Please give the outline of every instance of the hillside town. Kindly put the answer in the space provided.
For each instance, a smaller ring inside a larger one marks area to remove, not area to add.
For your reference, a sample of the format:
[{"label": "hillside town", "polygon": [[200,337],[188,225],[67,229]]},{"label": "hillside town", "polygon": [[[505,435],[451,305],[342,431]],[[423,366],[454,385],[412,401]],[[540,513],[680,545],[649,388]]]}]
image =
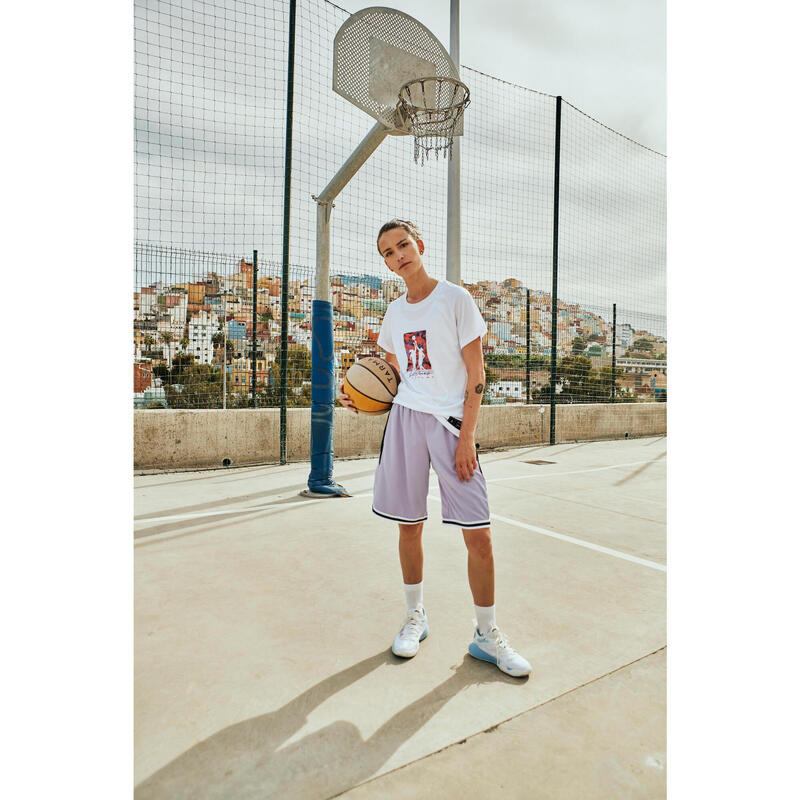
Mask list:
[{"label": "hillside town", "polygon": [[[257,276],[254,332],[253,325],[253,264],[242,258],[235,273],[222,276],[213,271],[190,282],[155,281],[134,291],[133,349],[134,359],[134,404],[136,408],[168,407],[166,392],[157,373],[180,359],[224,372],[228,391],[247,393],[252,383],[254,333],[256,344],[256,383],[267,384],[279,354],[281,331],[281,275]],[[529,375],[533,389],[549,385],[550,373],[543,360],[550,358],[552,321],[549,292],[530,290],[530,338],[528,346],[526,319],[527,290],[519,279],[462,283],[477,303],[489,329],[484,339],[484,355],[494,381],[487,384],[491,402],[524,402],[526,398],[526,373],[523,360],[529,345],[532,365]],[[376,276],[334,274],[331,278],[331,299],[333,304],[335,365],[337,372],[346,371],[354,361],[367,355],[383,355],[376,342],[387,305],[404,292],[403,281]],[[616,385],[628,400],[666,399],[666,339],[624,323],[616,324]],[[597,371],[612,365],[612,321],[574,304],[560,304],[557,322],[557,357],[586,356]],[[311,349],[312,280],[300,278],[288,281],[288,340],[290,347]]]}]

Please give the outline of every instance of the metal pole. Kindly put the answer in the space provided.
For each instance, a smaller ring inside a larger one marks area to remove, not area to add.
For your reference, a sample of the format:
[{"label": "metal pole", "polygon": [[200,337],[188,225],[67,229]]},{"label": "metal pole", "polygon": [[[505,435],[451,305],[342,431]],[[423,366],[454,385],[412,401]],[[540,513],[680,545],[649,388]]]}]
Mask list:
[{"label": "metal pole", "polygon": [[389,130],[377,122],[316,199],[317,204],[316,275],[315,299],[312,304],[312,376],[310,453],[311,469],[306,493],[312,496],[336,496],[347,495],[347,491],[333,480],[333,427],[335,394],[334,377],[333,313],[330,288],[330,250],[332,202],[388,134]]},{"label": "metal pole", "polygon": [[330,302],[330,217],[334,206],[333,201],[390,132],[379,121],[372,128],[319,195],[314,198],[318,205],[317,212],[316,271],[315,300]]},{"label": "metal pole", "polygon": [[616,362],[616,302],[613,306],[612,342],[612,352],[611,393],[611,403],[615,402],[615,384]]},{"label": "metal pole", "polygon": [[[460,152],[460,137],[454,137],[448,165],[447,241],[446,262],[446,279],[458,286],[461,282],[461,207],[460,184],[461,169]],[[460,75],[460,0],[450,0],[450,55]]]},{"label": "metal pole", "polygon": [[560,156],[561,118],[562,96],[556,96],[556,111],[554,185],[553,245],[552,266],[551,324],[551,368],[550,391],[550,444],[555,445],[556,419],[556,404],[555,400],[556,388],[557,340],[558,305],[557,299],[558,287],[557,279],[558,273],[558,234],[559,210]]},{"label": "metal pole", "polygon": [[296,17],[296,0],[290,0],[288,60],[287,75],[287,107],[285,145],[282,270],[281,289],[281,331],[280,368],[279,372],[281,381],[280,394],[280,464],[287,463],[286,449],[287,429],[288,355],[288,293],[289,271],[289,248],[291,197],[292,147],[293,135],[293,108]]},{"label": "metal pole", "polygon": [[530,404],[531,399],[530,392],[530,289],[526,289],[526,403]]},{"label": "metal pole", "polygon": [[226,317],[227,299],[227,295],[224,295],[223,306],[223,332],[224,336],[223,345],[223,410],[226,409],[227,389],[226,374],[227,376],[227,321]]},{"label": "metal pole", "polygon": [[251,364],[252,370],[252,393],[251,404],[252,408],[256,408],[256,380],[257,376],[256,365],[257,341],[256,335],[257,313],[257,250],[253,250],[253,257],[252,299],[252,360]]}]

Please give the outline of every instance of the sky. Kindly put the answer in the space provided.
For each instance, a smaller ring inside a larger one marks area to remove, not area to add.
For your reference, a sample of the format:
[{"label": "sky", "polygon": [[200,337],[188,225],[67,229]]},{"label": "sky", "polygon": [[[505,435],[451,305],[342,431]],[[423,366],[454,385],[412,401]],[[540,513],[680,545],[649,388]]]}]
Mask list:
[{"label": "sky", "polygon": [[[462,154],[462,277],[465,281],[518,279],[534,290],[551,289],[555,103],[550,95],[559,93],[583,114],[564,104],[561,142],[559,296],[609,317],[615,302],[624,322],[665,336],[665,164],[656,141],[646,141],[639,128],[646,117],[641,102],[617,119],[600,103],[622,79],[596,65],[612,46],[600,27],[592,28],[591,6],[569,1],[548,22],[534,4],[515,26],[512,2],[497,0],[491,17],[474,11],[489,4],[462,2],[462,76],[473,90]],[[287,47],[285,3],[257,0],[261,15],[238,0],[218,0],[212,5],[184,2],[169,4],[136,2],[135,122],[137,240],[201,253],[258,254],[263,269],[282,261],[285,108]],[[374,124],[368,115],[332,91],[333,37],[352,10],[320,0],[299,5],[296,56],[289,262],[312,275],[316,259],[316,206],[313,201]],[[331,255],[332,271],[381,273],[386,270],[375,254],[374,232],[395,215],[418,222],[426,240],[426,267],[436,278],[446,275],[447,193],[446,162],[414,165],[412,138],[388,136],[336,199]],[[444,44],[449,39],[449,0],[433,0],[429,10],[409,1],[395,5],[428,26]],[[168,266],[148,263],[137,279],[148,283]],[[550,48],[534,47],[516,31],[527,26]],[[566,74],[574,81],[575,92],[555,81]],[[181,258],[181,270],[195,269],[193,260]],[[552,83],[537,80],[549,71]],[[569,55],[584,52],[584,62]]]},{"label": "sky", "polygon": [[[659,152],[666,153],[666,0],[462,0],[460,7],[460,62],[464,65],[512,83],[562,97],[581,110],[619,132]],[[427,26],[449,50],[450,0],[392,0],[385,3],[342,0],[339,4],[351,13],[374,5],[387,5],[409,14]]]}]

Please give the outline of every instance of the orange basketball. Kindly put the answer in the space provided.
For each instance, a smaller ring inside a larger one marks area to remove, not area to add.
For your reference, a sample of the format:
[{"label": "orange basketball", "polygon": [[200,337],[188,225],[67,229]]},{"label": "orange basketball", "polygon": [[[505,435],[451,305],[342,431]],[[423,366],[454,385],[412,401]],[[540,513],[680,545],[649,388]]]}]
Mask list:
[{"label": "orange basketball", "polygon": [[361,359],[352,364],[347,372],[343,382],[343,389],[360,413],[371,415],[385,414],[390,408],[397,391],[398,377],[396,370],[386,361],[378,357],[370,356]]}]

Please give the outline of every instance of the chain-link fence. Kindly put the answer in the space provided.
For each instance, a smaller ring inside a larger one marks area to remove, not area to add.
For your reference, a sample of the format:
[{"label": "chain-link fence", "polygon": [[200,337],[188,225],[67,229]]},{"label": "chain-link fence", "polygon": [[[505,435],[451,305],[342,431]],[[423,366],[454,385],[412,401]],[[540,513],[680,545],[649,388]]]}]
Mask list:
[{"label": "chain-link fence", "polygon": [[[223,408],[279,405],[281,396],[280,347],[285,133],[288,77],[289,2],[206,1],[135,2],[136,229],[134,305],[134,402],[138,408]],[[489,403],[640,402],[666,400],[665,237],[665,157],[605,127],[565,101],[462,67],[461,76],[472,92],[462,140],[462,282],[475,298],[488,324],[484,347]],[[376,341],[385,308],[405,288],[384,266],[374,245],[378,227],[393,216],[415,220],[423,232],[427,272],[442,280],[446,275],[447,162],[414,165],[411,137],[388,137],[341,193],[333,213],[331,275],[336,363],[340,371],[361,356],[380,353]],[[372,126],[373,121],[331,90],[333,37],[349,13],[326,0],[298,0],[294,77],[287,324],[287,405],[309,405],[311,320],[315,259],[316,204],[314,200]],[[558,301],[554,319],[552,296],[555,283]]]}]

